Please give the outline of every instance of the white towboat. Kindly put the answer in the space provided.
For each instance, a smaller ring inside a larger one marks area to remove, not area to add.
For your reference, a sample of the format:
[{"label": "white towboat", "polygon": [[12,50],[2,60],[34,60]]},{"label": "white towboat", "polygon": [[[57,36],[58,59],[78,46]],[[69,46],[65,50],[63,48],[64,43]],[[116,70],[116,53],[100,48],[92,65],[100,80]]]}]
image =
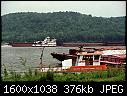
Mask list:
[{"label": "white towboat", "polygon": [[56,41],[56,39],[52,39],[49,37],[47,37],[43,40],[45,41],[37,41],[32,44],[32,47],[52,47],[55,46],[53,47],[57,46]]}]

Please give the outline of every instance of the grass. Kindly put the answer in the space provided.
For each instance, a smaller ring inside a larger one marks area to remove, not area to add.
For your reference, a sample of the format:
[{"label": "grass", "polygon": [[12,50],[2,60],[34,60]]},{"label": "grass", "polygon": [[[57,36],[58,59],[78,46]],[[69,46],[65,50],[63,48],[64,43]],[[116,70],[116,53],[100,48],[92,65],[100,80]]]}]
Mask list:
[{"label": "grass", "polygon": [[114,69],[110,69],[103,71],[98,71],[86,73],[77,74],[75,73],[66,73],[60,74],[48,71],[49,72],[43,73],[36,70],[33,73],[30,68],[28,72],[25,72],[21,75],[20,73],[12,72],[10,73],[12,74],[8,74],[7,70],[4,70],[4,73],[2,77],[2,81],[14,81],[12,82],[19,81],[40,81],[55,82],[72,82],[70,81],[77,82],[88,82],[93,81],[98,82],[113,81],[113,82],[116,81],[125,81],[125,71],[122,69],[119,70],[118,68]]},{"label": "grass", "polygon": [[[43,73],[41,72],[36,69],[34,70],[36,71],[33,71],[29,68],[28,72],[24,72],[23,74],[19,73],[17,73],[14,71],[10,72],[10,75],[8,72],[5,65],[3,63],[4,68],[2,77],[2,81],[10,81],[14,82],[19,81],[36,81],[57,82],[89,82],[93,81],[98,82],[103,82],[107,81],[111,82],[118,81],[125,81],[125,70],[122,69],[126,67],[125,66],[121,66],[114,68],[115,67],[111,68],[113,67],[108,67],[107,70],[103,71],[99,71],[82,73],[79,74],[75,73],[66,73],[60,74],[48,71],[49,72]],[[25,59],[21,57],[20,58],[21,63],[25,68],[26,66],[26,59]]]}]

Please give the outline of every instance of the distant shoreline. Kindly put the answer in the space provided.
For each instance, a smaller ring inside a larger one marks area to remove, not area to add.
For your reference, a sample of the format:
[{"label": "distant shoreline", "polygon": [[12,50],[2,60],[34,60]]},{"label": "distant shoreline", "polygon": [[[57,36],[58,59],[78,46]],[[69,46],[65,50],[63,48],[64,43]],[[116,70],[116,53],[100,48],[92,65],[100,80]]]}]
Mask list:
[{"label": "distant shoreline", "polygon": [[64,43],[60,46],[67,47],[71,47],[84,46],[125,46],[125,44],[123,43]]},{"label": "distant shoreline", "polygon": [[[119,42],[115,42],[115,43],[73,43],[73,42],[72,43],[71,42],[70,43],[61,43],[61,44],[57,44],[57,46],[51,46],[51,47],[79,47],[79,46],[84,46],[84,47],[87,47],[88,46],[88,47],[96,47],[96,46],[126,46],[125,43],[119,43]],[[1,47],[14,47],[12,46],[8,43],[7,44],[5,43],[5,44],[1,44]],[[19,47],[25,47],[25,46],[19,46]],[[17,48],[18,46],[16,46]],[[29,45],[28,47],[30,47]],[[50,46],[47,46],[50,47]],[[26,47],[27,47],[27,46]],[[32,46],[31,47],[32,47]],[[37,46],[36,46],[37,47]],[[39,46],[38,47],[39,47]]]}]

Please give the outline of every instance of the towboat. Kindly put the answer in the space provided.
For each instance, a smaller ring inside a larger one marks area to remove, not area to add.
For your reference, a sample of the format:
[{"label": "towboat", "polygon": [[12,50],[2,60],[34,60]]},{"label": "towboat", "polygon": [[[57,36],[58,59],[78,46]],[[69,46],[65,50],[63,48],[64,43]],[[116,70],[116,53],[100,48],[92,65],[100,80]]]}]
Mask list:
[{"label": "towboat", "polygon": [[42,41],[28,42],[19,42],[11,43],[9,44],[13,47],[53,47],[57,46],[56,39],[55,38],[51,39],[50,37],[47,37]]},{"label": "towboat", "polygon": [[[64,60],[72,58],[70,59],[75,60],[77,56],[78,53],[81,52],[91,52],[98,51],[102,52],[101,61],[103,61],[105,59],[106,60],[110,60],[105,58],[112,58],[115,56],[116,59],[121,59],[120,61],[121,63],[125,63],[126,55],[126,49],[122,48],[111,48],[113,47],[109,48],[84,48],[78,47],[80,48],[73,49],[69,49],[69,53],[68,54],[66,53],[56,53],[54,52],[50,54],[54,57],[52,58],[55,58],[60,61],[64,61]],[[111,60],[114,61],[115,63],[115,60]],[[118,61],[120,60],[116,60]]]},{"label": "towboat", "polygon": [[64,58],[63,62],[62,60],[62,65],[61,67],[51,68],[42,68],[41,70],[42,72],[46,72],[46,69],[47,71],[50,70],[58,72],[84,72],[94,70],[94,71],[97,70],[106,70],[106,68],[107,68],[105,64],[101,64],[100,62],[102,54],[102,52],[98,51],[88,51],[88,50],[84,52],[78,52],[77,55],[73,56],[74,55],[70,55]]}]

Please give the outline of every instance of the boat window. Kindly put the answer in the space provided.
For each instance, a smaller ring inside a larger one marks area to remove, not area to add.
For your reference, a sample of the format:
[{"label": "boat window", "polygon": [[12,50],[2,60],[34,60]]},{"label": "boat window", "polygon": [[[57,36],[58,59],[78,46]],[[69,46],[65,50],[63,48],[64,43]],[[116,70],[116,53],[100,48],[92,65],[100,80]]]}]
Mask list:
[{"label": "boat window", "polygon": [[97,60],[99,60],[99,55],[94,55],[94,59]]},{"label": "boat window", "polygon": [[88,56],[83,56],[83,60],[87,60],[88,58]]}]

